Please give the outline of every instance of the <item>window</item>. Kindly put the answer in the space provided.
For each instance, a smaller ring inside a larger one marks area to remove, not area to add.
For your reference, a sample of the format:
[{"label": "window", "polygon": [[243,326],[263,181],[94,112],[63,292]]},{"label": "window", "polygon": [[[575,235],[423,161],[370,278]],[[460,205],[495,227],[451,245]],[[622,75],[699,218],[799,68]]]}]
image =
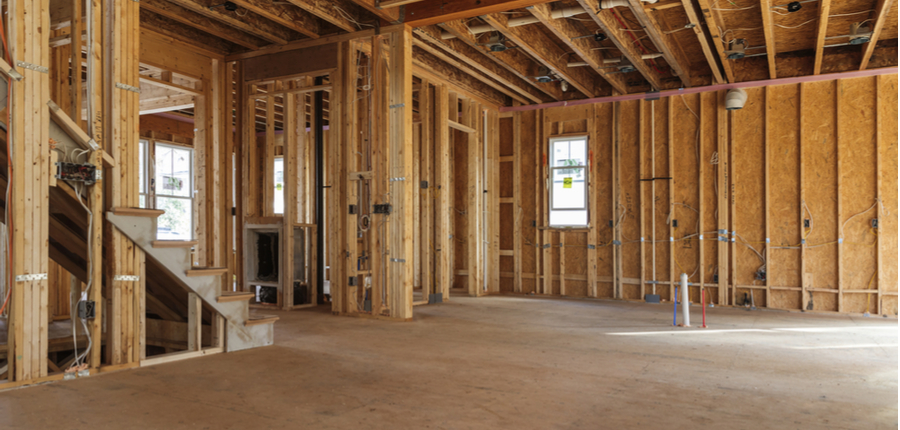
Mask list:
[{"label": "window", "polygon": [[193,213],[193,185],[192,181],[193,175],[192,167],[193,155],[191,149],[155,143],[154,185],[151,189],[155,196],[155,208],[166,212],[157,219],[157,240],[192,240]]},{"label": "window", "polygon": [[587,137],[583,136],[573,137],[550,138],[549,189],[549,200],[550,204],[549,223],[551,227],[584,227],[588,225],[588,211],[587,207],[588,197]]},{"label": "window", "polygon": [[273,202],[274,207],[273,210],[275,214],[284,214],[284,161],[283,157],[276,157],[274,160],[274,169],[273,167],[274,176],[273,185],[274,183]]},{"label": "window", "polygon": [[147,197],[149,185],[147,183],[148,174],[147,173],[148,168],[146,155],[148,150],[149,142],[145,140],[140,140],[139,143],[139,208],[147,208],[148,196]]}]

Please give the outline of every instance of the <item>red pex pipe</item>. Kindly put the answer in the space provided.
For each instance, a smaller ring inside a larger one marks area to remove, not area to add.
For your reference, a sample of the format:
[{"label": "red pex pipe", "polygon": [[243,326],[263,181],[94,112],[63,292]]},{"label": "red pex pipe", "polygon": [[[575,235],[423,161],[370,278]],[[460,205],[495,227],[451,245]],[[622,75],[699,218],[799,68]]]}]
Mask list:
[{"label": "red pex pipe", "polygon": [[702,319],[702,328],[707,328],[705,321],[705,311],[706,307],[705,300],[705,288],[701,288],[701,297]]}]

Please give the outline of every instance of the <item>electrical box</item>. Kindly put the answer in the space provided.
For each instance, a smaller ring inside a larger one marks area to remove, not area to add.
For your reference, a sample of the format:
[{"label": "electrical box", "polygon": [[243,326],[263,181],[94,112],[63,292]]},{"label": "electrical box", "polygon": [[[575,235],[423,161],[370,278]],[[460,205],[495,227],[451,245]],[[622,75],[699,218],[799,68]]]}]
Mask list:
[{"label": "electrical box", "polygon": [[375,204],[374,207],[373,213],[378,214],[390,214],[393,207],[389,204]]},{"label": "electrical box", "polygon": [[100,179],[99,172],[93,164],[78,164],[72,163],[58,162],[56,163],[57,169],[56,178],[62,180],[78,182],[82,182],[86,185],[92,185]]},{"label": "electrical box", "polygon": [[80,319],[91,319],[95,318],[95,302],[82,300],[78,302],[77,314]]},{"label": "electrical box", "polygon": [[357,205],[349,205],[349,209],[348,213],[351,215],[359,214],[358,213],[358,209]]},{"label": "electrical box", "polygon": [[871,227],[874,229],[878,229],[878,220],[879,219],[875,218],[871,220]]}]

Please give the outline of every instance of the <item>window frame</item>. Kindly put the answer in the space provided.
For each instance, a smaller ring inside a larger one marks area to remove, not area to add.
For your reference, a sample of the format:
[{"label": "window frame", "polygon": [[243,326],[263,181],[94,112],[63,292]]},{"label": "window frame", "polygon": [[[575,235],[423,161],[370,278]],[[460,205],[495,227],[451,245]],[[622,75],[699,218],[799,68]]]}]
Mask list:
[{"label": "window frame", "polygon": [[[156,203],[158,198],[165,198],[186,200],[189,204],[190,220],[190,235],[188,241],[195,239],[195,224],[197,215],[194,208],[195,188],[195,153],[192,147],[142,137],[138,140],[143,157],[143,162],[140,168],[144,174],[143,181],[139,180],[145,191],[138,194],[145,199],[143,208],[156,209],[160,206]],[[177,196],[157,193],[156,186],[156,151],[158,147],[169,148],[187,151],[189,159],[189,196]],[[158,229],[154,234],[154,238],[158,238]]]},{"label": "window frame", "polygon": [[[549,228],[586,228],[590,226],[590,184],[589,135],[585,134],[575,134],[577,135],[558,136],[549,138],[547,143],[548,151],[547,163],[548,167],[547,173],[548,193],[548,211],[547,218]],[[554,184],[553,180],[555,171],[559,170],[578,168],[584,169],[584,203],[583,207],[577,208],[555,208],[554,191]],[[551,166],[554,155],[555,147],[556,142],[568,142],[582,140],[584,141],[584,164],[573,166]],[[552,224],[551,220],[553,212],[577,212],[586,211],[585,224]]]}]

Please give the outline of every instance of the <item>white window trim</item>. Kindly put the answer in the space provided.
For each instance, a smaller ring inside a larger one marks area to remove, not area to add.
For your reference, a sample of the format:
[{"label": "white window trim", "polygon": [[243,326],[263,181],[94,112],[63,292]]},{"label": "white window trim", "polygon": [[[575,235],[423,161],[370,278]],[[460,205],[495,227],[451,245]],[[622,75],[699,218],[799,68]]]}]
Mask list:
[{"label": "white window trim", "polygon": [[[548,223],[551,228],[557,228],[588,227],[590,224],[590,202],[589,198],[590,188],[590,160],[588,160],[589,152],[589,135],[580,135],[560,137],[551,137],[548,141],[548,152],[548,175],[547,179],[548,187]],[[585,177],[584,196],[584,206],[580,208],[554,208],[553,183],[553,174],[555,170],[568,169],[573,168],[583,168]],[[553,158],[554,143],[561,141],[565,141],[580,140],[581,138],[585,143],[585,151],[584,158],[587,164],[576,166],[555,166],[549,165]],[[579,224],[575,225],[549,224],[550,216],[551,212],[567,212],[570,211],[587,211],[586,221],[584,225]]]},{"label": "white window trim", "polygon": [[[191,215],[190,224],[192,227],[190,230],[190,236],[188,240],[194,240],[194,236],[195,232],[193,227],[195,222],[194,199],[195,180],[194,173],[194,152],[193,148],[176,145],[171,145],[155,141],[153,142],[154,150],[153,159],[146,158],[148,169],[152,166],[153,169],[152,174],[154,178],[156,174],[155,167],[156,158],[155,153],[156,148],[161,147],[188,151],[191,162],[189,164],[189,177],[191,182],[189,187],[190,193],[190,197],[179,196],[175,196],[157,193],[155,189],[152,190],[152,199],[148,197],[147,201],[149,206],[151,204],[153,209],[157,208],[157,198],[164,198],[179,199],[188,201]],[[146,185],[149,197],[150,196],[149,177],[149,173],[145,178],[148,182]],[[149,143],[147,146],[147,153],[150,154]],[[155,236],[158,232],[154,232]]]}]

